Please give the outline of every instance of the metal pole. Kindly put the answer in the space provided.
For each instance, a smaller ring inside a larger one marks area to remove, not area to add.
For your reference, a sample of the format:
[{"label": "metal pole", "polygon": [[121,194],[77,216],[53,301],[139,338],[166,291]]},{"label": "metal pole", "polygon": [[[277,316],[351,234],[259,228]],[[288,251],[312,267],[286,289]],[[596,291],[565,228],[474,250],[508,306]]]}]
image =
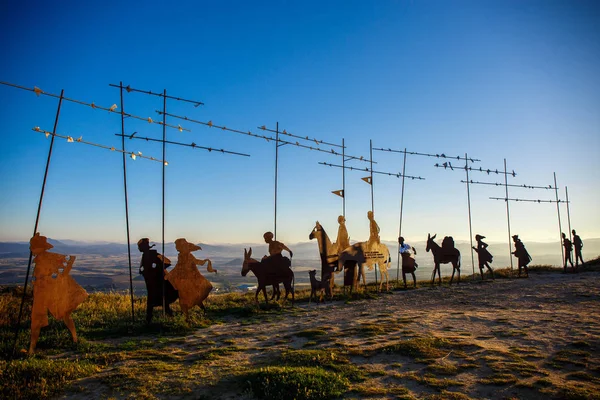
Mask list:
[{"label": "metal pole", "polygon": [[132,273],[132,267],[130,243],[130,232],[129,223],[128,206],[127,183],[126,164],[125,141],[125,135],[124,120],[125,116],[124,112],[123,89],[122,81],[120,84],[120,94],[121,116],[122,140],[123,160],[124,194],[125,205],[126,223],[127,244],[130,286],[131,309],[132,315],[132,323],[135,323],[134,310],[133,282]]},{"label": "metal pole", "polygon": [[[166,192],[165,188],[166,176],[165,172],[166,148],[166,101],[167,97],[166,93],[166,89],[164,89],[163,96],[163,129],[162,152],[162,158],[163,162],[162,169],[162,249],[163,261],[165,258],[165,192]],[[162,293],[163,313],[163,317],[167,316],[166,315],[166,307],[165,286],[165,282],[164,273],[163,271],[162,286]],[[164,261],[163,263],[163,270],[164,268]]]},{"label": "metal pole", "polygon": [[[557,211],[559,227],[559,241],[561,249],[561,257],[562,255],[561,263],[565,262],[564,261],[564,251],[562,243],[562,230],[560,214],[560,202],[558,194],[558,189],[556,177],[556,173],[554,172],[555,193],[556,197]],[[564,264],[565,270],[566,268],[566,264]]]},{"label": "metal pole", "polygon": [[565,185],[566,198],[567,210],[568,221],[569,231],[569,238],[572,243],[572,233],[570,217],[569,199],[568,194],[568,189]]},{"label": "metal pole", "polygon": [[507,220],[508,234],[508,241],[509,257],[511,269],[511,276],[512,274],[513,268],[513,264],[511,248],[511,234],[510,223],[509,202],[508,200],[509,196],[508,192],[507,173],[507,168],[506,159],[504,159],[505,185],[506,201],[505,199],[506,205]]},{"label": "metal pole", "polygon": [[[407,152],[406,154],[406,147],[404,150],[404,156],[402,174],[402,180],[401,199],[400,206],[399,229],[399,237],[402,236],[402,230],[403,208],[403,202],[405,182],[405,172],[406,160]],[[400,244],[398,244],[397,265],[397,285],[399,281],[400,257]]]},{"label": "metal pole", "polygon": [[345,219],[346,201],[345,180],[345,141],[343,137],[342,142],[342,167],[343,187],[342,191],[343,197],[342,195],[343,203],[343,215]]},{"label": "metal pole", "polygon": [[276,124],[276,142],[275,165],[275,173],[274,196],[274,240],[278,239],[277,238],[277,195],[278,173],[278,156],[279,140],[278,121]]},{"label": "metal pole", "polygon": [[[373,214],[373,218],[375,218],[374,213],[374,189],[373,184],[374,186],[373,177],[373,166],[372,140],[370,140],[370,175],[371,197],[371,203],[372,201],[371,211]],[[377,269],[377,264],[374,264],[375,280],[376,286],[376,290],[378,293]]]},{"label": "metal pole", "polygon": [[473,277],[475,274],[474,265],[473,242],[472,228],[471,217],[470,192],[469,182],[468,163],[468,157],[466,152],[465,154],[465,161],[466,181],[468,201],[468,211],[469,223],[470,241],[471,249],[470,247],[471,254],[473,274]]},{"label": "metal pole", "polygon": [[[47,179],[53,148],[55,136],[52,134],[43,180],[38,206],[34,228],[32,238],[37,232],[41,212],[41,210]],[[31,251],[30,251],[22,298],[17,321],[14,341],[11,356],[14,355],[14,352],[18,338],[19,329],[23,311],[24,304],[32,262],[33,255]],[[55,134],[59,118],[64,92],[64,88],[61,92],[57,109],[53,130],[53,134]]]}]

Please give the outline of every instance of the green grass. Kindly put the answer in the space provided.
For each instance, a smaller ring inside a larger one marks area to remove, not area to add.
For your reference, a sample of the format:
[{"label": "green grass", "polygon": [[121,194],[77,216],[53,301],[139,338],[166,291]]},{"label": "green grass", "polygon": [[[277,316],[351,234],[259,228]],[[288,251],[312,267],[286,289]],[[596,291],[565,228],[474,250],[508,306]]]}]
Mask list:
[{"label": "green grass", "polygon": [[252,392],[256,397],[264,399],[282,399],[287,398],[301,400],[322,400],[338,398],[348,390],[350,384],[348,380],[339,374],[331,372],[319,367],[296,367],[284,366],[282,367],[269,367],[261,368],[246,375],[245,379],[249,382]]}]

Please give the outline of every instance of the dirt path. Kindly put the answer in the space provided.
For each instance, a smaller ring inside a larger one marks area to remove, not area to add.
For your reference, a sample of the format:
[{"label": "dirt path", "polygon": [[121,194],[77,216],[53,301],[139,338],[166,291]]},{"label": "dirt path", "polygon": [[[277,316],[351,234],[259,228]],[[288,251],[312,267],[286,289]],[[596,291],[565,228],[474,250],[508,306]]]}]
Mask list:
[{"label": "dirt path", "polygon": [[[250,369],[271,363],[281,352],[291,349],[323,349],[347,354],[351,362],[367,374],[366,381],[355,383],[344,398],[424,398],[438,395],[446,399],[456,391],[473,398],[540,398],[552,395],[560,397],[572,392],[589,399],[600,393],[600,272],[577,274],[537,273],[526,279],[487,281],[433,289],[425,288],[383,294],[377,299],[319,304],[303,304],[282,313],[263,313],[260,324],[253,320],[236,320],[204,329],[186,337],[171,341],[160,349],[165,377],[147,390],[148,397],[167,398],[252,398],[242,383],[235,379]],[[144,360],[134,359],[125,361],[79,383],[81,393],[69,392],[68,397],[124,397],[137,392],[127,386],[129,374],[143,373]],[[418,344],[431,339],[441,339],[438,356],[425,360],[419,355],[390,351],[388,346],[405,342]],[[178,379],[168,377],[170,373],[187,375]]]}]

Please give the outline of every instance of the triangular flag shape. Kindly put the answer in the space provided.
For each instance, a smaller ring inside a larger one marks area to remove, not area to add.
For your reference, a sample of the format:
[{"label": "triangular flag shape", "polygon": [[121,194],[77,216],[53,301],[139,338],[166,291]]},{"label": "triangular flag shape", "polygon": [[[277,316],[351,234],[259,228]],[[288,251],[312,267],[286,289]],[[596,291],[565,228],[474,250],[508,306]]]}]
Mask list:
[{"label": "triangular flag shape", "polygon": [[366,177],[360,178],[364,181],[369,184],[372,184],[372,181],[370,176],[368,177]]},{"label": "triangular flag shape", "polygon": [[332,191],[332,193],[343,198],[344,198],[344,190],[335,190],[337,191]]}]

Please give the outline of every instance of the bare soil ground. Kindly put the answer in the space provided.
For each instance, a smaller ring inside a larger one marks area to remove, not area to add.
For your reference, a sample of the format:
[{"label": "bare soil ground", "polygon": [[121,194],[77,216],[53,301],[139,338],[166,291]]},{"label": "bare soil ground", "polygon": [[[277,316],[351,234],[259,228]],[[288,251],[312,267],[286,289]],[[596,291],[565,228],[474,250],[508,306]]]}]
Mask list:
[{"label": "bare soil ground", "polygon": [[244,320],[236,319],[200,330],[191,335],[158,343],[151,337],[138,339],[136,357],[106,361],[109,366],[97,374],[79,381],[62,398],[180,398],[247,399],[253,398],[244,377],[248,370],[276,364],[280,354],[291,349],[318,349],[343,354],[364,374],[364,379],[352,383],[343,398],[384,399],[390,398],[523,399],[559,398],[571,399],[600,398],[600,272],[568,274],[538,272],[525,279],[504,279],[433,288],[428,287],[382,294],[377,299],[297,305],[294,309],[264,312]]}]

